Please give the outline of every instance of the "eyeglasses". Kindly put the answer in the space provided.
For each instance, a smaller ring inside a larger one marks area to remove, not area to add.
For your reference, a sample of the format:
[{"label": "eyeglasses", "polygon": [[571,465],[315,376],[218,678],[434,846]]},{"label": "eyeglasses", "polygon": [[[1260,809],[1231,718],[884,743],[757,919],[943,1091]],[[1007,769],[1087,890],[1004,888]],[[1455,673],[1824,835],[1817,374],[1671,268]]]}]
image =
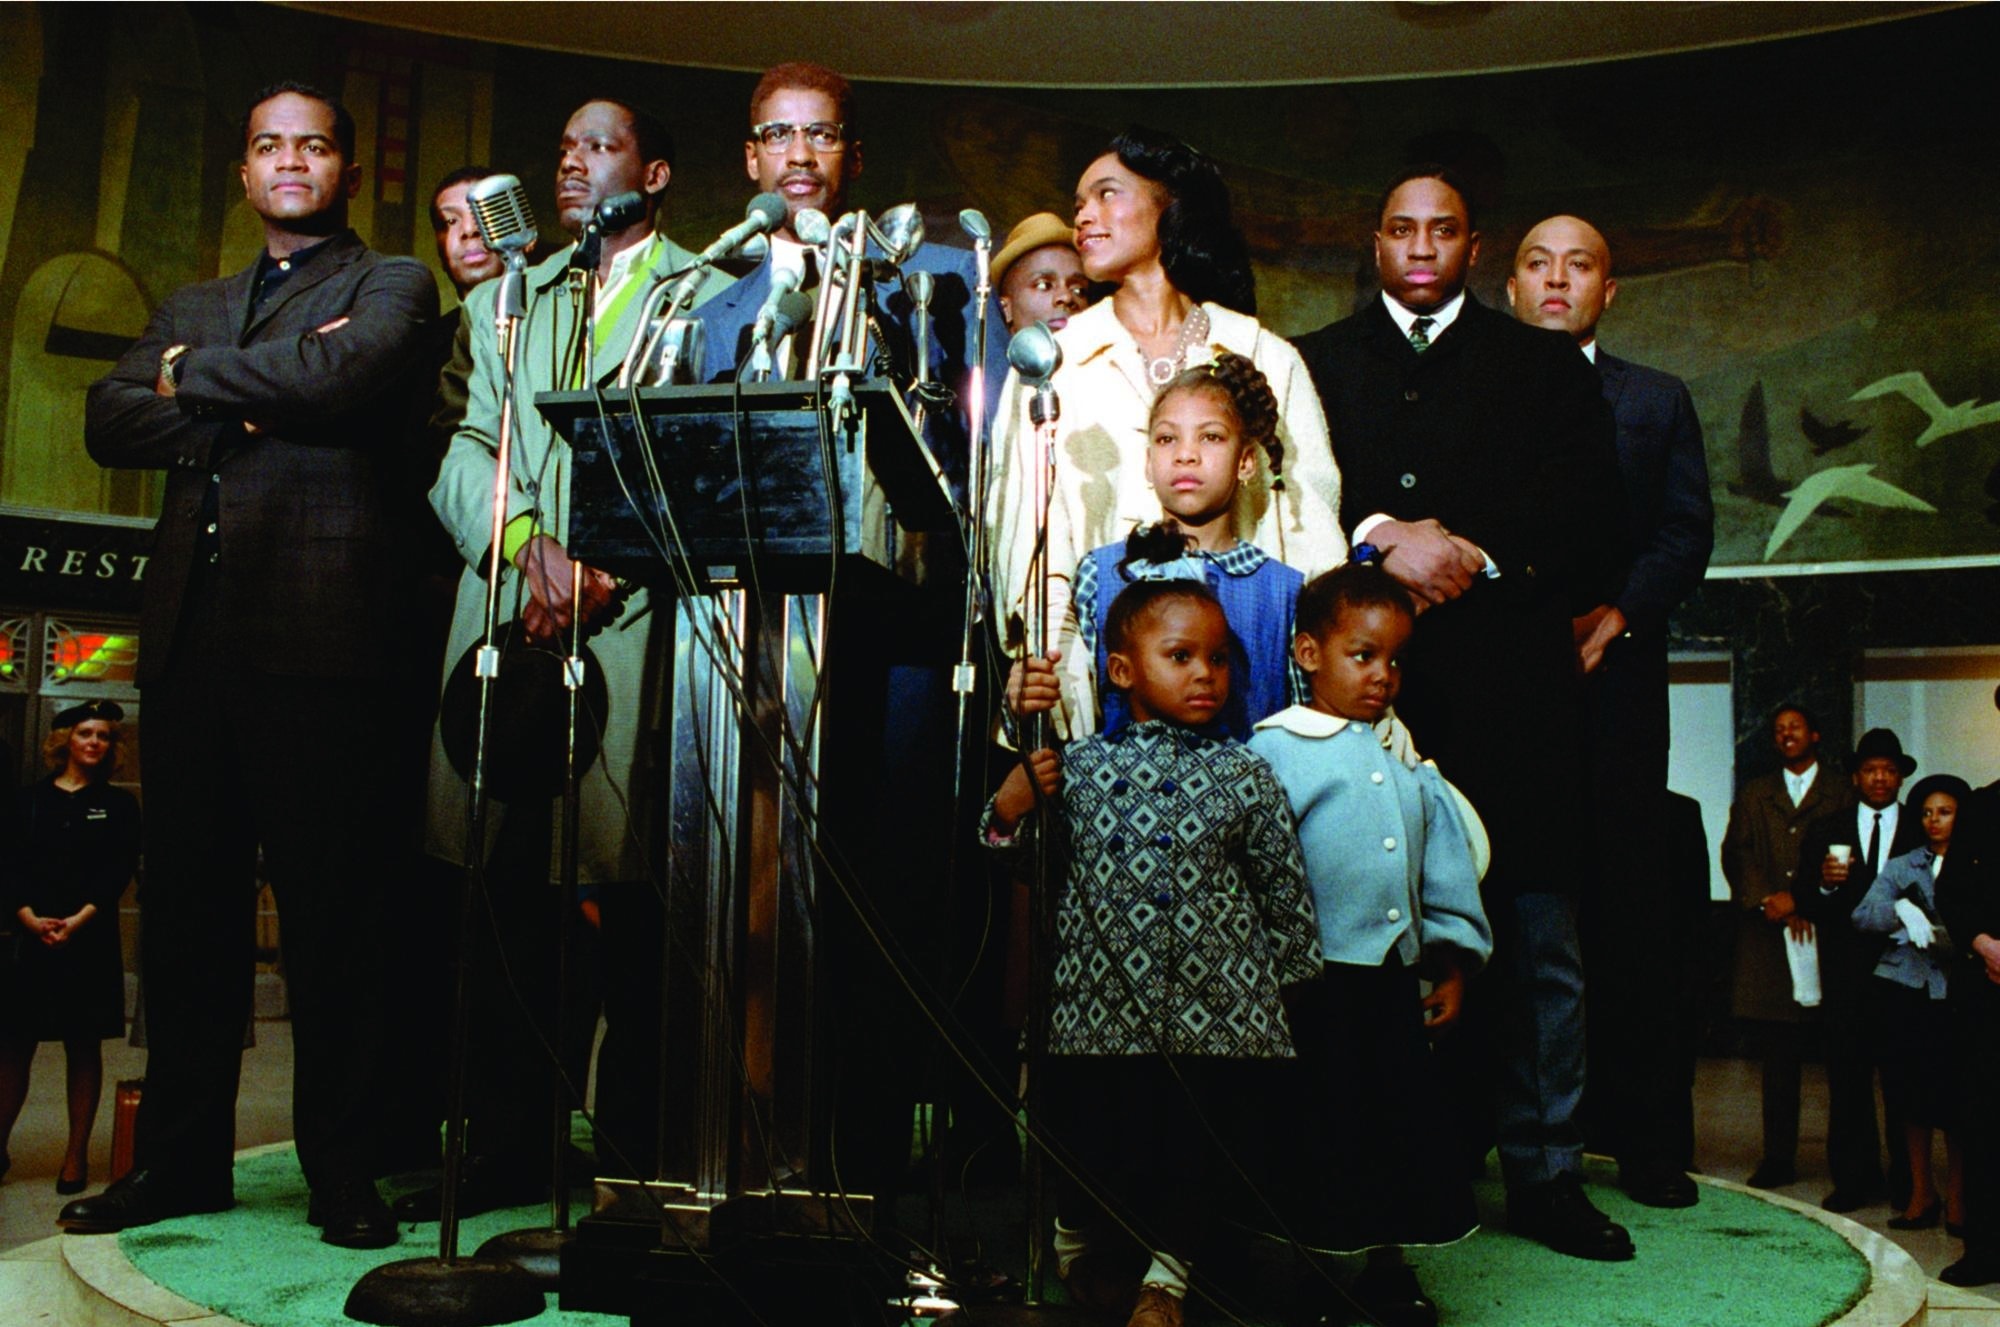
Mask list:
[{"label": "eyeglasses", "polygon": [[751,126],[751,136],[765,152],[778,152],[788,148],[795,135],[802,133],[812,148],[823,151],[839,150],[844,144],[844,124],[839,122],[818,121],[807,124],[778,121],[770,121]]}]

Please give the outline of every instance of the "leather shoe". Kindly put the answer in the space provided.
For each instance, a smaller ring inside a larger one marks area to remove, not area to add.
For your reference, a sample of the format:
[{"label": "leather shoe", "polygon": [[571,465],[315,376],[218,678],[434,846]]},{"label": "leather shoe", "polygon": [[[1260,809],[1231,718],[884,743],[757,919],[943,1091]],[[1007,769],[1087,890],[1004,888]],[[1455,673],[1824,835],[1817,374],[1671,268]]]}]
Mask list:
[{"label": "leather shoe", "polygon": [[1507,1224],[1514,1232],[1539,1241],[1555,1251],[1573,1257],[1604,1261],[1626,1261],[1635,1255],[1629,1233],[1598,1210],[1584,1193],[1579,1175],[1569,1172],[1544,1183],[1510,1187],[1507,1193]]},{"label": "leather shoe", "polygon": [[396,1221],[372,1183],[364,1179],[331,1182],[312,1193],[307,1214],[309,1224],[320,1227],[322,1242],[338,1247],[357,1249],[378,1249],[388,1247],[399,1240]]},{"label": "leather shoe", "polygon": [[1945,1267],[1939,1274],[1938,1279],[1947,1284],[1959,1287],[1971,1287],[2000,1282],[2000,1253],[1968,1253],[1959,1260]]},{"label": "leather shoe", "polygon": [[[485,1157],[468,1156],[462,1165],[456,1212],[461,1219],[491,1211],[548,1201],[547,1185],[535,1175],[532,1168],[507,1166]],[[411,1223],[427,1223],[441,1220],[442,1183],[399,1196],[392,1206],[395,1221]]]},{"label": "leather shoe", "polygon": [[1746,1183],[1749,1187],[1771,1189],[1788,1186],[1796,1182],[1797,1177],[1795,1167],[1791,1165],[1776,1165],[1768,1161],[1763,1161],[1747,1179]]},{"label": "leather shoe", "polygon": [[1620,1162],[1619,1183],[1624,1192],[1636,1202],[1653,1208],[1685,1208],[1695,1206],[1699,1200],[1698,1187],[1685,1171],[1667,1162],[1655,1160]]},{"label": "leather shoe", "polygon": [[1943,1214],[1943,1200],[1935,1200],[1915,1216],[1899,1214],[1890,1218],[1886,1223],[1889,1230],[1910,1231],[1932,1228],[1938,1224]]},{"label": "leather shoe", "polygon": [[1363,1311],[1367,1321],[1387,1327],[1435,1327],[1439,1320],[1437,1306],[1424,1292],[1412,1268],[1399,1263],[1386,1265],[1371,1262],[1358,1274],[1350,1287],[1350,1296]]},{"label": "leather shoe", "polygon": [[178,1216],[227,1210],[235,1205],[229,1181],[208,1185],[180,1184],[152,1169],[136,1169],[109,1186],[102,1193],[72,1201],[62,1208],[56,1222],[64,1231],[74,1234],[112,1233]]},{"label": "leather shoe", "polygon": [[1823,1198],[1820,1205],[1824,1210],[1838,1214],[1845,1214],[1882,1202],[1882,1193],[1878,1190],[1837,1187]]}]

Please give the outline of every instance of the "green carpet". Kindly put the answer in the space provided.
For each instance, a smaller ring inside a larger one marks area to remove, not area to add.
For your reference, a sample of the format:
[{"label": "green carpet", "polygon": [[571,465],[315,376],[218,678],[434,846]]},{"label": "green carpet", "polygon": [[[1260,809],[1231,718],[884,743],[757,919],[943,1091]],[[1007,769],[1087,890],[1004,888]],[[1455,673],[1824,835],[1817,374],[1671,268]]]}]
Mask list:
[{"label": "green carpet", "polygon": [[1502,1192],[1496,1180],[1480,1186],[1480,1209],[1487,1226],[1472,1238],[1446,1249],[1413,1252],[1412,1260],[1448,1323],[1475,1323],[1484,1327],[1814,1327],[1838,1319],[1868,1291],[1870,1271],[1866,1260],[1834,1231],[1801,1214],[1743,1193],[1702,1186],[1700,1202],[1691,1209],[1659,1210],[1634,1203],[1614,1186],[1615,1168],[1589,1168],[1591,1200],[1630,1231],[1638,1253],[1630,1263],[1597,1263],[1568,1258],[1504,1231]]},{"label": "green carpet", "polygon": [[[438,1225],[404,1226],[401,1241],[390,1249],[373,1251],[344,1250],[324,1244],[304,1217],[309,1194],[292,1152],[287,1148],[239,1159],[235,1168],[236,1207],[225,1213],[174,1219],[119,1235],[125,1255],[144,1276],[180,1295],[253,1327],[355,1327],[342,1310],[350,1289],[370,1268],[389,1261],[437,1255]],[[493,1235],[546,1223],[549,1208],[540,1206],[486,1213],[460,1222],[460,1251],[468,1254]],[[626,1319],[550,1308],[532,1322],[590,1327],[624,1326]]]},{"label": "green carpet", "polygon": [[[1704,1186],[1698,1207],[1665,1212],[1633,1204],[1611,1185],[1609,1169],[1592,1169],[1591,1198],[1631,1231],[1639,1251],[1635,1261],[1608,1265],[1566,1258],[1504,1232],[1497,1182],[1480,1186],[1484,1230],[1457,1245],[1411,1255],[1447,1324],[1510,1327],[1818,1327],[1839,1317],[1867,1291],[1869,1271],[1865,1260],[1833,1231],[1808,1218],[1751,1196]],[[275,1151],[239,1161],[236,1170],[237,1207],[228,1213],[168,1221],[119,1236],[127,1256],[144,1275],[183,1296],[254,1327],[348,1327],[341,1308],[352,1284],[374,1264],[436,1253],[436,1225],[418,1227],[391,1250],[358,1253],[325,1246],[303,1219],[307,1193],[290,1151]],[[537,1224],[545,1207],[489,1213],[462,1223],[461,1248],[468,1253],[493,1234]],[[1086,1321],[1065,1310],[986,1309],[965,1315],[970,1324]],[[535,1322],[596,1327],[624,1319],[549,1309]],[[1255,1260],[1275,1269],[1290,1261],[1286,1252],[1267,1244]],[[1277,1290],[1257,1318],[1272,1324],[1285,1317]],[[1225,1321],[1213,1313],[1191,1305],[1190,1322]],[[1263,1282],[1272,1288],[1293,1277],[1280,1273]]]}]

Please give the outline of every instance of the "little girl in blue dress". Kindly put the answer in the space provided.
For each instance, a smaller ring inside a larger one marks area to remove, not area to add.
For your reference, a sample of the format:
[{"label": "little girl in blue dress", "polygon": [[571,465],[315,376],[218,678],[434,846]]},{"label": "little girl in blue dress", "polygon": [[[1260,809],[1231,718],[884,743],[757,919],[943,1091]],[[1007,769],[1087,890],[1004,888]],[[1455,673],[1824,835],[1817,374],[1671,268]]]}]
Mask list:
[{"label": "little girl in blue dress", "polygon": [[[1230,631],[1232,693],[1213,730],[1243,740],[1257,720],[1286,706],[1304,694],[1289,661],[1293,609],[1304,575],[1236,535],[1239,487],[1257,473],[1259,450],[1268,458],[1274,486],[1283,485],[1283,447],[1277,436],[1278,404],[1269,382],[1249,359],[1223,351],[1213,362],[1187,369],[1162,387],[1148,422],[1147,476],[1160,502],[1163,520],[1086,554],[1071,579],[1056,642],[1058,677],[1043,660],[1016,666],[1015,695],[1022,686],[1059,690],[1062,725],[1070,737],[1117,730],[1130,720],[1124,698],[1109,682],[1103,629],[1110,604],[1124,587],[1138,580],[1177,579],[1202,581],[1222,604]],[[1052,598],[1060,605],[1064,596],[1058,585]]]}]

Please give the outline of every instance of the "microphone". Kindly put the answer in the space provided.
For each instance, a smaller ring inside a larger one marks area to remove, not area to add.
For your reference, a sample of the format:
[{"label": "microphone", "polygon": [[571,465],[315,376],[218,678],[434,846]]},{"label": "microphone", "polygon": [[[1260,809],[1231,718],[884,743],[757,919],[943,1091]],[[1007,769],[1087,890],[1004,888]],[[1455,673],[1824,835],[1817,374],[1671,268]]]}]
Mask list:
[{"label": "microphone", "polygon": [[603,234],[621,232],[642,220],[645,215],[644,195],[636,191],[627,191],[599,201],[568,261],[571,269],[589,272],[595,271],[601,259]]},{"label": "microphone", "polygon": [[990,224],[985,216],[976,208],[965,208],[958,215],[960,225],[964,232],[978,244],[990,245],[992,232]]},{"label": "microphone", "polygon": [[467,199],[482,239],[488,247],[506,254],[518,254],[539,237],[526,189],[515,175],[499,173],[475,182],[467,191]]},{"label": "microphone", "polygon": [[925,229],[921,213],[913,202],[893,206],[869,223],[869,233],[883,250],[889,265],[900,268],[924,243]]},{"label": "microphone", "polygon": [[746,209],[745,219],[726,231],[696,256],[695,267],[706,267],[734,251],[751,237],[773,231],[785,223],[788,213],[782,196],[775,192],[765,192],[753,198]]},{"label": "microphone", "polygon": [[773,370],[772,356],[775,346],[798,320],[795,316],[785,331],[778,331],[777,323],[787,297],[805,298],[797,292],[804,279],[803,267],[774,267],[770,279],[770,289],[755,318],[752,331],[752,354],[746,371],[752,380],[761,380],[770,376]]},{"label": "microphone", "polygon": [[794,291],[785,294],[778,304],[774,312],[771,325],[771,338],[774,344],[793,332],[797,327],[811,318],[814,308],[812,299],[800,292]]},{"label": "microphone", "polygon": [[930,364],[928,350],[930,335],[930,304],[934,291],[934,275],[927,271],[914,271],[905,276],[904,288],[914,307],[916,352],[916,381],[920,388],[929,382]]},{"label": "microphone", "polygon": [[1044,322],[1038,321],[1014,334],[1008,345],[1007,356],[1010,366],[1036,389],[1030,404],[1030,421],[1037,427],[1057,422],[1060,411],[1058,396],[1050,380],[1062,364],[1062,353],[1053,333]]},{"label": "microphone", "polygon": [[806,246],[817,247],[826,244],[831,232],[831,224],[823,212],[817,209],[803,209],[793,218],[792,225],[795,236]]}]

